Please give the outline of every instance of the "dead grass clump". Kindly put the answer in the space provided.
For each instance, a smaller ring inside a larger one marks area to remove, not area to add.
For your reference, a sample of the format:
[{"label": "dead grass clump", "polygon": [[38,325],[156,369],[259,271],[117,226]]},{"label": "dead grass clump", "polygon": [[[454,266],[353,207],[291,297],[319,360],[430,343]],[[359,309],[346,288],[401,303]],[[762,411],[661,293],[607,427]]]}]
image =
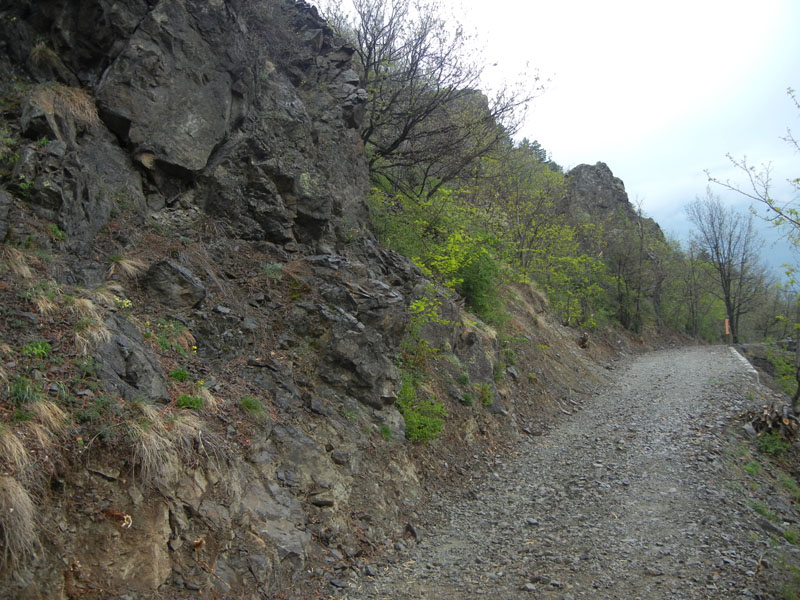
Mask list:
[{"label": "dead grass clump", "polygon": [[14,432],[12,429],[4,425],[0,424],[0,465],[4,465],[7,469],[15,473],[24,473],[30,465],[30,458],[22,441]]},{"label": "dead grass clump", "polygon": [[31,284],[20,294],[24,299],[33,304],[42,315],[49,315],[55,312],[58,308],[58,302],[62,295],[62,288],[56,281],[41,279]]},{"label": "dead grass clump", "polygon": [[219,402],[207,387],[200,385],[198,391],[198,395],[204,400],[202,411],[209,414],[215,414],[219,409]]},{"label": "dead grass clump", "polygon": [[13,247],[6,245],[2,245],[0,252],[5,268],[14,274],[25,279],[29,279],[33,277],[33,272],[30,267],[26,256],[23,252]]},{"label": "dead grass clump", "polygon": [[136,278],[146,268],[146,263],[139,259],[131,257],[125,257],[119,254],[116,254],[111,256],[111,263],[107,271],[107,275],[111,277],[115,275],[131,279]]},{"label": "dead grass clump", "polygon": [[99,316],[93,317],[89,315],[78,320],[73,327],[73,334],[76,345],[81,353],[85,355],[93,347],[110,341],[111,337],[111,332],[105,325]]},{"label": "dead grass clump", "polygon": [[139,471],[142,482],[146,485],[156,482],[165,482],[170,466],[174,461],[174,448],[172,443],[157,424],[145,421],[133,421],[128,424],[129,433],[134,446],[134,461],[139,467]]},{"label": "dead grass clump", "polygon": [[97,302],[102,304],[107,307],[114,307],[117,297],[124,295],[124,288],[119,284],[111,282],[108,282],[92,290],[92,294]]},{"label": "dead grass clump", "polygon": [[76,298],[70,306],[70,312],[79,317],[88,317],[99,318],[99,313],[98,308],[92,300],[88,298]]},{"label": "dead grass clump", "polygon": [[39,543],[35,518],[36,513],[34,503],[28,491],[13,476],[0,476],[0,543],[2,553],[0,564],[5,567],[22,563],[34,555]]},{"label": "dead grass clump", "polygon": [[58,137],[64,140],[57,123],[56,116],[68,117],[78,123],[91,127],[100,124],[97,108],[91,95],[83,89],[68,86],[58,83],[45,83],[35,87],[31,93],[30,102],[38,107],[45,115],[51,127]]},{"label": "dead grass clump", "polygon": [[186,459],[196,455],[205,457],[213,468],[219,471],[220,455],[222,444],[221,439],[206,428],[202,419],[194,414],[183,412],[167,423],[170,429],[170,435],[177,447]]},{"label": "dead grass clump", "polygon": [[68,428],[67,415],[58,405],[49,400],[40,400],[33,405],[32,409],[37,421],[56,437],[65,433]]},{"label": "dead grass clump", "polygon": [[48,68],[52,69],[60,67],[63,63],[56,53],[44,42],[40,42],[33,46],[30,52],[31,63],[40,68]]}]

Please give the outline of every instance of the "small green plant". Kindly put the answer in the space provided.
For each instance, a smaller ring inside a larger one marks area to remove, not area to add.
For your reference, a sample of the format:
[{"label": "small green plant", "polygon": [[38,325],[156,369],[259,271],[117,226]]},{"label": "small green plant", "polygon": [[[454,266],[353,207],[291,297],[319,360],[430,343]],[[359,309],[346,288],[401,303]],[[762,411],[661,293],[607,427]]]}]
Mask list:
[{"label": "small green plant", "polygon": [[781,486],[791,494],[794,498],[796,502],[800,502],[800,486],[793,478],[782,472],[779,475],[779,479]]},{"label": "small green plant", "polygon": [[776,433],[767,433],[759,436],[757,440],[757,445],[762,452],[772,455],[778,455],[786,451],[791,447],[789,443]]},{"label": "small green plant", "polygon": [[29,197],[30,191],[34,186],[34,182],[26,180],[24,176],[20,174],[20,180],[17,185],[20,193],[23,197]]},{"label": "small green plant", "polygon": [[761,470],[761,466],[758,462],[754,461],[750,461],[742,467],[749,475],[753,476],[757,476]]},{"label": "small green plant", "polygon": [[263,406],[261,402],[257,397],[246,395],[241,398],[239,403],[241,408],[246,412],[252,414],[256,415],[263,414],[264,410]]},{"label": "small green plant", "polygon": [[15,409],[11,421],[14,423],[21,423],[33,420],[34,416],[35,416],[33,412],[19,409]]},{"label": "small green plant", "polygon": [[493,372],[493,379],[496,384],[501,382],[505,376],[506,364],[501,362],[495,365]]},{"label": "small green plant", "polygon": [[475,386],[476,392],[478,394],[478,398],[482,405],[489,407],[494,401],[494,396],[490,385],[486,383],[480,383]]},{"label": "small green plant", "polygon": [[177,381],[184,382],[188,380],[190,376],[189,372],[183,368],[176,368],[168,373],[169,376]]},{"label": "small green plant", "polygon": [[785,539],[790,543],[794,545],[800,545],[800,533],[795,529],[791,528],[787,528],[783,533]]},{"label": "small green plant", "polygon": [[388,425],[384,424],[379,427],[379,431],[384,440],[388,442],[392,440],[392,433],[391,429]]},{"label": "small green plant", "polygon": [[67,236],[66,232],[59,228],[59,226],[53,223],[48,226],[47,230],[50,237],[53,241],[59,242],[63,242],[67,240]]},{"label": "small green plant", "polygon": [[204,405],[204,399],[198,396],[193,396],[185,394],[182,394],[178,396],[176,403],[179,408],[198,410],[202,409]]},{"label": "small green plant", "polygon": [[33,359],[33,358],[40,359],[47,357],[51,350],[51,345],[44,341],[38,341],[27,344],[20,349],[21,354],[26,357]]},{"label": "small green plant", "polygon": [[30,378],[23,376],[16,376],[9,387],[9,398],[18,408],[37,401],[41,398],[41,392],[39,386],[34,383]]},{"label": "small green plant", "polygon": [[459,375],[457,379],[457,382],[462,385],[468,385],[470,380],[469,377],[468,373],[464,372]]},{"label": "small green plant", "polygon": [[284,265],[280,263],[269,263],[262,266],[262,272],[266,275],[268,279],[275,281],[279,281],[283,278],[283,273]]},{"label": "small green plant", "polygon": [[775,522],[779,522],[779,517],[765,505],[763,503],[756,501],[748,501],[748,505],[756,512],[770,521]]},{"label": "small green plant", "polygon": [[350,422],[354,422],[358,421],[358,414],[353,410],[346,407],[342,407],[341,412],[344,417]]},{"label": "small green plant", "polygon": [[107,409],[115,402],[112,398],[103,394],[100,394],[92,399],[89,404],[82,409],[78,414],[78,421],[85,423],[94,423],[101,420]]},{"label": "small green plant", "polygon": [[474,403],[474,399],[472,394],[468,392],[464,393],[461,402],[466,406],[472,406]]},{"label": "small green plant", "polygon": [[37,148],[42,149],[47,146],[50,140],[45,136],[35,141],[34,144]]},{"label": "small green plant", "polygon": [[429,400],[418,400],[416,387],[412,373],[404,372],[401,376],[401,387],[395,405],[405,420],[405,434],[407,439],[413,443],[423,443],[436,438],[443,428],[444,419],[447,415],[446,409],[442,403],[433,399]]}]

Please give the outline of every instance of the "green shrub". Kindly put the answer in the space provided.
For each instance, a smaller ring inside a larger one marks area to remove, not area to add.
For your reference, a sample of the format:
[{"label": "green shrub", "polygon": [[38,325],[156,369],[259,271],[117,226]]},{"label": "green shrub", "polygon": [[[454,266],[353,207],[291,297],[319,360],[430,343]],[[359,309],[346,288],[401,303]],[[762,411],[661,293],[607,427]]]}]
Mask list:
[{"label": "green shrub", "polygon": [[41,397],[40,389],[30,378],[22,376],[16,376],[12,382],[9,389],[9,398],[17,407],[21,407],[27,404],[38,401]]},{"label": "green shrub", "polygon": [[204,405],[204,400],[200,397],[183,394],[178,396],[177,403],[178,408],[185,408],[190,409],[197,410],[201,409]]},{"label": "green shrub", "polygon": [[407,439],[414,443],[426,442],[437,437],[443,428],[444,420],[448,413],[442,402],[431,400],[418,400],[414,378],[409,372],[402,373],[401,386],[396,405],[405,422],[405,434]]},{"label": "green shrub", "polygon": [[66,241],[68,235],[55,224],[49,224],[48,227],[48,233],[53,241],[62,242]]},{"label": "green shrub", "polygon": [[169,376],[177,381],[183,382],[189,380],[189,373],[186,369],[182,368],[178,368],[169,372]]},{"label": "green shrub", "polygon": [[264,410],[263,406],[261,402],[258,398],[252,396],[246,395],[241,398],[239,403],[241,408],[247,413],[256,414],[263,414]]},{"label": "green shrub", "polygon": [[385,424],[380,426],[379,431],[381,435],[385,441],[392,441],[392,433],[391,428]]},{"label": "green shrub", "polygon": [[490,406],[494,401],[494,396],[490,385],[486,383],[476,384],[476,391],[478,395],[478,398],[483,406]]},{"label": "green shrub", "polygon": [[462,398],[461,402],[466,406],[472,406],[474,402],[474,399],[471,393],[465,393]]},{"label": "green shrub", "polygon": [[284,265],[279,263],[269,263],[262,266],[262,272],[266,275],[268,279],[275,281],[281,281],[283,274]]},{"label": "green shrub", "polygon": [[778,455],[790,448],[790,444],[779,435],[776,433],[767,433],[758,437],[757,442],[758,446],[761,451],[771,455]]},{"label": "green shrub", "polygon": [[50,344],[44,341],[38,341],[27,344],[20,349],[21,354],[29,358],[35,358],[42,359],[48,356],[51,350]]},{"label": "green shrub", "polygon": [[508,318],[499,289],[501,278],[501,271],[500,264],[491,256],[489,252],[485,250],[458,270],[458,277],[460,281],[455,288],[464,297],[469,307],[479,316],[488,323],[499,326],[505,323]]},{"label": "green shrub", "polygon": [[505,376],[506,364],[501,362],[495,365],[493,372],[493,379],[495,383],[499,383],[503,380]]},{"label": "green shrub", "polygon": [[470,380],[469,379],[469,374],[464,372],[459,375],[457,379],[457,382],[462,385],[468,385]]}]

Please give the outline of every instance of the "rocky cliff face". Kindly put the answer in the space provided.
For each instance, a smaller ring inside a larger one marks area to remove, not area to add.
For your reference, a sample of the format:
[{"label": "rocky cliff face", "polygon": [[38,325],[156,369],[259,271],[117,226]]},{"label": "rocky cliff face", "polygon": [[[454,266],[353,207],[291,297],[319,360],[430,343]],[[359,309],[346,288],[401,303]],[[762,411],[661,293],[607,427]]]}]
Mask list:
[{"label": "rocky cliff face", "polygon": [[[573,333],[548,322],[544,300],[527,289],[519,292],[511,342],[463,313],[455,299],[432,286],[412,263],[378,245],[366,227],[367,170],[357,130],[366,96],[351,65],[352,49],[339,41],[310,5],[288,1],[108,0],[0,1],[0,176],[0,247],[2,251],[0,397],[0,598],[154,597],[275,597],[294,587],[309,595],[341,571],[360,570],[373,554],[403,543],[427,487],[455,481],[498,444],[535,431],[549,406],[561,409],[599,378],[585,356],[608,357],[601,347],[579,350]],[[403,440],[404,421],[394,406],[401,383],[395,358],[408,334],[408,303],[423,295],[438,299],[442,322],[429,323],[419,332],[435,350],[428,393],[445,401],[449,415],[443,443],[419,448]],[[482,402],[467,401],[479,388]]]}]

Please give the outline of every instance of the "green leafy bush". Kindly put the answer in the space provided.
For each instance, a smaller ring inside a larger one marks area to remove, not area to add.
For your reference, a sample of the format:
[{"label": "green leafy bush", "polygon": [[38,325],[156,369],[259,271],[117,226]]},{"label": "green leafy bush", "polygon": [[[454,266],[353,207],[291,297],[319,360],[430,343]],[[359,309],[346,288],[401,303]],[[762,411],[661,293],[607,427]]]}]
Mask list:
[{"label": "green leafy bush", "polygon": [[790,448],[790,444],[779,435],[776,433],[767,433],[759,436],[757,442],[759,449],[763,452],[772,455],[778,455]]},{"label": "green leafy bush", "polygon": [[490,406],[494,401],[494,396],[490,385],[486,383],[476,384],[476,391],[478,395],[478,398],[483,406]]},{"label": "green leafy bush", "polygon": [[256,414],[263,414],[264,410],[263,406],[260,400],[253,396],[246,395],[241,398],[239,403],[241,408],[247,413]]},{"label": "green leafy bush", "polygon": [[41,359],[47,357],[51,350],[50,344],[44,341],[38,341],[27,344],[20,349],[21,354],[29,358],[34,358]]},{"label": "green leafy bush", "polygon": [[419,400],[412,374],[404,373],[401,382],[401,387],[396,406],[404,418],[406,439],[414,443],[423,443],[436,438],[443,428],[444,420],[448,413],[442,402],[431,400]]},{"label": "green leafy bush", "polygon": [[196,396],[192,396],[183,394],[178,396],[176,404],[180,408],[185,408],[189,409],[198,410],[204,406],[204,402],[203,398]]},{"label": "green leafy bush", "polygon": [[188,380],[190,375],[186,369],[182,368],[178,368],[169,372],[169,376],[177,381],[183,382]]},{"label": "green leafy bush", "polygon": [[18,407],[38,401],[41,397],[41,393],[40,389],[30,378],[22,376],[16,376],[12,382],[9,389],[9,397],[14,404]]}]

